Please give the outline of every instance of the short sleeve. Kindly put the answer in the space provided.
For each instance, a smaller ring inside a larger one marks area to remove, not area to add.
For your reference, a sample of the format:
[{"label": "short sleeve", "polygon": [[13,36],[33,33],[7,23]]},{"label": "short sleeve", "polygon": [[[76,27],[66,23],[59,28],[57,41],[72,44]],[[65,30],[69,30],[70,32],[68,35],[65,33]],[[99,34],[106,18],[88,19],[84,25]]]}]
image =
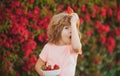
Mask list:
[{"label": "short sleeve", "polygon": [[39,56],[45,63],[47,61],[48,57],[48,48],[47,43],[43,48],[40,54],[39,55]]}]

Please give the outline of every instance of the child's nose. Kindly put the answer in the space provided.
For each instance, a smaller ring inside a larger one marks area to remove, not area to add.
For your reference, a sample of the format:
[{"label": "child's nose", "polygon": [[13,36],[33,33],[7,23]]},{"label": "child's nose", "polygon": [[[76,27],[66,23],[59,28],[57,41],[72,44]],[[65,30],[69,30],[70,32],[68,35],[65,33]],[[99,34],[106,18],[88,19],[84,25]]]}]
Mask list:
[{"label": "child's nose", "polygon": [[72,32],[70,27],[69,32],[71,33]]}]

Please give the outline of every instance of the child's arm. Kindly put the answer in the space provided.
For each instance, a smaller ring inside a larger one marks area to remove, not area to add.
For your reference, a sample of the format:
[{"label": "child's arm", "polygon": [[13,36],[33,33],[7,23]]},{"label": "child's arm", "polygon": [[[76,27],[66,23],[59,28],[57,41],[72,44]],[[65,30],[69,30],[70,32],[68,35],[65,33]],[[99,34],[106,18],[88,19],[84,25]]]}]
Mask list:
[{"label": "child's arm", "polygon": [[35,69],[40,76],[44,76],[41,70],[41,66],[45,65],[45,62],[39,58],[35,66]]},{"label": "child's arm", "polygon": [[75,52],[76,52],[80,54],[82,54],[82,46],[79,36],[78,31],[76,25],[77,22],[79,18],[77,14],[75,13],[72,14],[71,23],[72,32],[71,35],[72,35],[71,40],[72,40],[71,43],[72,41],[72,46]]}]

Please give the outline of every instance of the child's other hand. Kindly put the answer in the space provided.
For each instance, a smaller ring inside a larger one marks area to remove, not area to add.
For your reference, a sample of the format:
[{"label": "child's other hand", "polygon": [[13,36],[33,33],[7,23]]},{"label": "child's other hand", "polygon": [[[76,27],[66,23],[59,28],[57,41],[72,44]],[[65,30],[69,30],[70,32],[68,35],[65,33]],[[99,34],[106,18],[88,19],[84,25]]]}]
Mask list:
[{"label": "child's other hand", "polygon": [[70,14],[72,15],[71,22],[71,24],[76,24],[79,19],[78,15],[79,14],[75,13]]}]

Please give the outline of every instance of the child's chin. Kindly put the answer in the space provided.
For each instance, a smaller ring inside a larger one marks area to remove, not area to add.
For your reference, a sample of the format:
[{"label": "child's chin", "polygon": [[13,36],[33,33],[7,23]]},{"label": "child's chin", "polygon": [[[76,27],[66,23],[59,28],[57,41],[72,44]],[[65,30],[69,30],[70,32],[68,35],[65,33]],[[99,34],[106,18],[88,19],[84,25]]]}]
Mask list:
[{"label": "child's chin", "polygon": [[70,42],[66,43],[69,45],[72,43]]}]

